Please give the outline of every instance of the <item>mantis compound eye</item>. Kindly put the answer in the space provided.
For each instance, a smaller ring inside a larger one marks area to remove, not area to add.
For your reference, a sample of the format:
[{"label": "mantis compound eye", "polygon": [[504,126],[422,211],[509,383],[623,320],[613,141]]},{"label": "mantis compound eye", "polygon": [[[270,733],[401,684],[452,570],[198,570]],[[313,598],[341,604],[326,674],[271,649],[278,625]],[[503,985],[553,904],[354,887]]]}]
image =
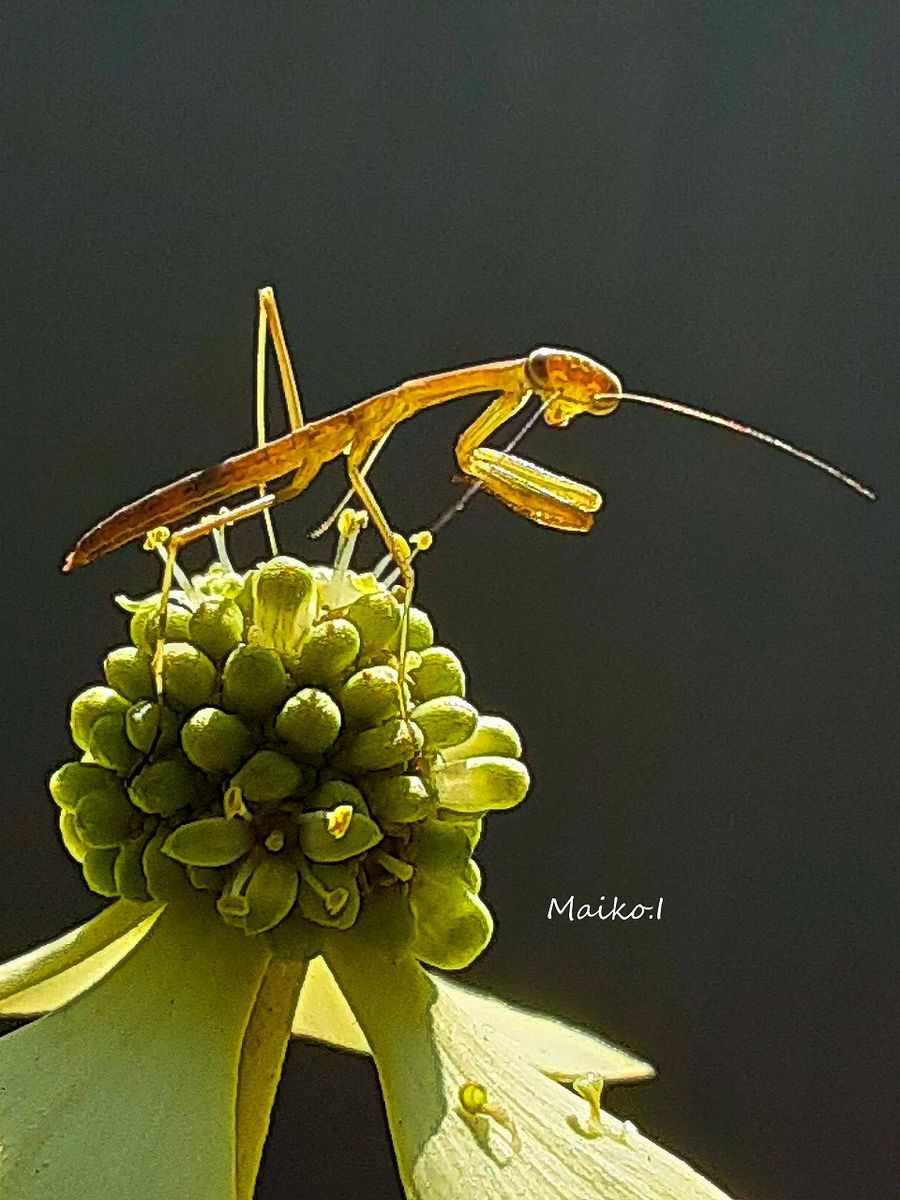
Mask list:
[{"label": "mantis compound eye", "polygon": [[549,390],[555,386],[552,369],[554,365],[553,360],[559,358],[558,352],[546,348],[538,348],[531,352],[526,361],[525,372],[528,379],[538,390],[543,391]]}]

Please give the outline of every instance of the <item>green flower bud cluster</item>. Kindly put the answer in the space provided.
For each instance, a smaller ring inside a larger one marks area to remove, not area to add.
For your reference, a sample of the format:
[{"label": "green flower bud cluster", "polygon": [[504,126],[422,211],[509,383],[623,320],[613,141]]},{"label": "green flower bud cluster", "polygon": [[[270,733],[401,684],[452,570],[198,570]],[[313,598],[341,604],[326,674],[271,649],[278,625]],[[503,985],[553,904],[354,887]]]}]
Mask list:
[{"label": "green flower bud cluster", "polygon": [[[49,780],[65,846],[81,866],[87,886],[103,895],[165,902],[190,889],[213,894],[220,918],[252,935],[264,935],[277,952],[301,956],[315,953],[324,930],[349,928],[363,906],[402,896],[406,938],[421,961],[447,968],[464,967],[485,947],[492,933],[491,916],[479,897],[481,875],[472,857],[486,812],[519,804],[530,785],[517,732],[505,719],[480,714],[466,698],[465,670],[452,650],[436,644],[429,616],[413,607],[408,622],[403,680],[400,667],[402,604],[373,577],[342,572],[337,593],[332,571],[278,556],[243,575],[217,564],[170,597],[159,659],[160,597],[120,602],[130,613],[130,645],[114,649],[104,660],[105,683],[88,687],[72,701],[69,724],[81,759],[63,764]],[[161,663],[162,694],[157,696],[157,669]]]}]

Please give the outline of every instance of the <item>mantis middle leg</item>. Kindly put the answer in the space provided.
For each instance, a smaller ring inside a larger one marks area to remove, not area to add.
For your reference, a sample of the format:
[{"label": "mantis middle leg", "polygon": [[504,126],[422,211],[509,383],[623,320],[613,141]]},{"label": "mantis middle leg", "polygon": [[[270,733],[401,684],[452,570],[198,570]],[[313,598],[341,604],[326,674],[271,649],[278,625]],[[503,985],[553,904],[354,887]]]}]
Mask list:
[{"label": "mantis middle leg", "polygon": [[[406,656],[409,616],[412,601],[415,577],[410,558],[410,553],[405,543],[394,534],[364,475],[364,467],[370,464],[374,454],[366,447],[359,451],[352,449],[348,452],[347,475],[352,489],[362,504],[382,538],[400,573],[404,588],[404,597],[401,619],[398,657],[399,694],[401,717],[409,725],[409,718],[405,692]],[[375,452],[384,444],[383,437]]]}]

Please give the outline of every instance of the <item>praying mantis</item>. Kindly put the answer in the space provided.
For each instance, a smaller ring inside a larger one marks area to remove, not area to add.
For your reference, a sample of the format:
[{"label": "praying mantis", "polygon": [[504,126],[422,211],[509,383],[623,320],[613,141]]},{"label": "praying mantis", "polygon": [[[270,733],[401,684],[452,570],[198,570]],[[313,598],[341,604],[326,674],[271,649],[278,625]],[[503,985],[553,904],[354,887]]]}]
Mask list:
[{"label": "praying mantis", "polygon": [[[160,641],[177,552],[182,545],[235,522],[261,513],[265,518],[273,553],[277,553],[270,509],[304,492],[326,464],[343,456],[350,490],[323,530],[355,495],[373,523],[396,566],[404,588],[404,620],[401,628],[400,663],[404,662],[405,634],[414,581],[413,554],[404,539],[394,534],[366,477],[395,426],[429,408],[476,394],[495,393],[485,410],[458,436],[454,453],[462,475],[474,481],[465,497],[436,524],[435,530],[479,488],[531,521],[560,531],[586,533],[591,529],[603,498],[598,490],[510,453],[521,433],[501,451],[484,443],[535,396],[541,406],[538,414],[551,427],[565,427],[578,415],[607,416],[623,402],[647,404],[709,422],[767,443],[824,470],[868,499],[876,498],[870,489],[830,464],[771,435],[728,418],[657,396],[623,391],[619,378],[607,367],[576,351],[541,347],[524,356],[453,369],[405,382],[321,419],[306,423],[273,289],[267,286],[258,291],[257,368],[257,446],[204,470],[194,472],[119,509],[83,535],[64,562],[68,572],[155,530],[177,523],[248,490],[257,489],[259,496],[233,508],[223,509],[171,534],[165,528],[161,536],[167,552],[161,595]],[[269,335],[275,351],[290,430],[283,436],[267,442],[264,417],[266,356]],[[272,493],[265,490],[270,482],[289,475],[289,481]]]}]

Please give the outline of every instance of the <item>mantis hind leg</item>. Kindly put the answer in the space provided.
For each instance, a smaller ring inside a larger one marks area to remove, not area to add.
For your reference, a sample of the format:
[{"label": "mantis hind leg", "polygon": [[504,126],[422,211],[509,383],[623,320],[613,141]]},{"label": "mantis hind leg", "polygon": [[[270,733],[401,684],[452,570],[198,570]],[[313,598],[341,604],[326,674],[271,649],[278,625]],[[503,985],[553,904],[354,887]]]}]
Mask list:
[{"label": "mantis hind leg", "polygon": [[[289,425],[292,432],[296,432],[304,426],[304,420],[300,397],[273,289],[265,286],[258,291],[258,317],[256,359],[256,424],[257,446],[261,448],[267,442],[266,419],[266,370],[267,336],[270,332],[278,364],[281,384]],[[266,507],[262,512],[271,551],[273,555],[279,553],[270,508]],[[260,498],[266,494],[266,484],[259,487]]]}]

